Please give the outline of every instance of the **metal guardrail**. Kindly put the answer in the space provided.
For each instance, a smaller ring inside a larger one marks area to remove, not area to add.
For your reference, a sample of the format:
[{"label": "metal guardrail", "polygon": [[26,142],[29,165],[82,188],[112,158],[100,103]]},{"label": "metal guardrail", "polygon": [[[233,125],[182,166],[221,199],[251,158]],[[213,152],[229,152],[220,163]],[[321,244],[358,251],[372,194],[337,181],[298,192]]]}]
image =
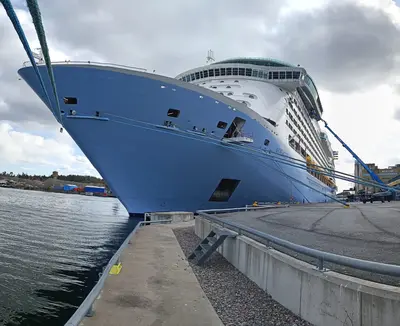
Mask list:
[{"label": "metal guardrail", "polygon": [[222,213],[235,212],[244,211],[259,210],[266,209],[285,208],[289,207],[289,204],[283,203],[285,204],[274,204],[273,203],[269,204],[256,206],[251,205],[247,205],[244,207],[235,208],[217,209],[202,210],[199,212],[207,213],[211,213],[215,214]]},{"label": "metal guardrail", "polygon": [[[267,244],[272,243],[296,252],[302,254],[318,259],[318,270],[323,271],[324,269],[324,261],[328,262],[370,272],[386,275],[400,277],[400,265],[387,264],[369,261],[335,254],[326,252],[296,244],[271,235],[267,234],[246,226],[217,217],[216,214],[221,213],[225,213],[228,209],[226,210],[218,210],[196,211],[199,215],[218,224],[219,224],[226,228],[232,228],[239,231],[238,233],[246,232],[246,235],[252,235],[267,241]],[[214,215],[208,214],[214,212]]]},{"label": "metal guardrail", "polygon": [[156,220],[154,221],[143,221],[139,222],[125,240],[117,251],[109,261],[102,274],[98,281],[91,291],[72,316],[67,322],[64,326],[78,326],[81,321],[87,316],[93,316],[93,304],[100,294],[100,293],[104,286],[105,281],[107,278],[114,264],[118,261],[121,254],[137,231],[142,225],[162,223],[171,223],[172,220]]},{"label": "metal guardrail", "polygon": [[[52,65],[79,64],[88,64],[97,66],[110,67],[121,68],[146,72],[147,70],[148,69],[138,67],[108,63],[99,62],[91,61],[76,61],[66,60],[64,61],[57,61],[51,62]],[[30,61],[27,61],[23,62],[23,67],[31,66],[31,65]],[[44,61],[43,62],[39,62],[35,63],[39,66],[42,65],[45,65]]]}]

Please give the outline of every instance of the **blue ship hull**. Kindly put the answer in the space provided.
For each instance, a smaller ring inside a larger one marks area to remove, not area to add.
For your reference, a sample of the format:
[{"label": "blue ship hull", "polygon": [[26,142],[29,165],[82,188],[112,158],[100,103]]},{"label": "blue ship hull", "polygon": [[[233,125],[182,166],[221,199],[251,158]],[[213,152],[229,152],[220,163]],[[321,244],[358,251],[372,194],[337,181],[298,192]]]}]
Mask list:
[{"label": "blue ship hull", "polygon": [[[202,209],[237,207],[257,202],[325,202],[333,192],[330,188],[304,170],[274,162],[263,151],[279,152],[293,157],[293,151],[287,143],[263,125],[260,121],[245,110],[243,105],[210,90],[174,79],[138,71],[96,66],[92,64],[66,64],[53,66],[62,113],[62,122],[64,127],[123,204],[130,214],[159,211],[194,211]],[[245,131],[252,134],[253,143],[236,145],[223,143],[222,139],[227,131],[216,127],[219,121],[231,123],[236,116],[246,120]],[[48,104],[32,67],[25,67],[18,70],[21,76],[49,108],[55,107],[55,103]],[[238,180],[236,187],[228,200],[220,201],[210,200],[222,179]],[[170,108],[179,109],[180,113],[177,119],[166,115]],[[63,103],[63,97],[77,98],[77,104],[72,105]],[[165,121],[171,121],[175,127],[165,127]],[[45,67],[39,66],[42,76],[46,76]],[[270,144],[263,145],[267,138]],[[50,87],[45,77],[45,85]]]}]

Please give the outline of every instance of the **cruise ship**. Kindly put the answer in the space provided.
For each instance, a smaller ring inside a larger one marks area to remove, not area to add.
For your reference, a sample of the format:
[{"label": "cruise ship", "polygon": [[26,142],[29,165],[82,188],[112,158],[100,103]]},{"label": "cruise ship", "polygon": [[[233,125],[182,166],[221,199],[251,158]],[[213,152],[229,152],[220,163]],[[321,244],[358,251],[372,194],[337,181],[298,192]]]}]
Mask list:
[{"label": "cruise ship", "polygon": [[[334,153],[326,133],[321,130],[318,121],[322,119],[323,109],[316,86],[304,68],[276,60],[264,58],[234,58],[210,63],[184,72],[172,78],[137,68],[94,62],[53,62],[53,67],[61,111],[57,112],[54,98],[45,94],[32,66],[26,64],[17,72],[41,99],[69,134],[132,216],[158,211],[190,211],[236,207],[259,202],[295,202],[306,203],[330,201],[336,190],[335,178],[318,173],[320,169],[334,169]],[[39,59],[38,66],[49,94],[51,89],[44,63]],[[302,168],[297,167],[287,161],[300,164]]]}]

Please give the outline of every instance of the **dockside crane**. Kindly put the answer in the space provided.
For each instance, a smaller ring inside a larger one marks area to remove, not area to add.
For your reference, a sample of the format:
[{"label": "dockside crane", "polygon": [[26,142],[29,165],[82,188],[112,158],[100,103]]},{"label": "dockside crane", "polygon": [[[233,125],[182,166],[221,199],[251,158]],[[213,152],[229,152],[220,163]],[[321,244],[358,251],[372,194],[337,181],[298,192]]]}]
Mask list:
[{"label": "dockside crane", "polygon": [[[364,163],[360,157],[337,135],[329,126],[327,122],[325,120],[321,119],[321,121],[325,124],[325,128],[331,133],[354,158],[369,174],[374,181],[378,184],[385,186],[380,189],[384,192],[382,192],[378,194],[373,194],[380,198],[389,197],[389,196],[395,198],[396,196],[396,189],[392,189],[388,190],[388,186],[384,183],[374,171],[368,167],[368,165]],[[371,197],[370,201],[372,202],[373,200]],[[363,199],[364,203],[366,202]],[[382,201],[384,201],[383,198]]]}]

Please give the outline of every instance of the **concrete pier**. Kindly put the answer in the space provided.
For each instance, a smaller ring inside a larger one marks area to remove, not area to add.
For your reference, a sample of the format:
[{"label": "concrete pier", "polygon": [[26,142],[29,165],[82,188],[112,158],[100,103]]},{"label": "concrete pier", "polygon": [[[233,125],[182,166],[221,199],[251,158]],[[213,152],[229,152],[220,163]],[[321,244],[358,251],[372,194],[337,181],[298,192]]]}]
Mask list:
[{"label": "concrete pier", "polygon": [[339,204],[319,204],[293,205],[286,207],[221,214],[217,215],[223,219],[227,219],[295,243],[316,249],[356,258],[400,265],[400,258],[398,254],[400,250],[400,201],[387,203],[350,203],[350,207],[346,208]]},{"label": "concrete pier", "polygon": [[139,230],[133,239],[132,243],[125,249],[121,257],[122,267],[120,274],[108,276],[102,294],[96,302],[94,307],[95,315],[84,319],[81,325],[90,326],[128,325],[147,326],[185,326],[189,325],[200,326],[212,325],[222,326],[222,323],[206,297],[184,255],[173,233],[173,228],[184,226],[194,225],[194,221],[169,225],[158,225],[146,226]]},{"label": "concrete pier", "polygon": [[[400,288],[372,282],[331,271],[319,271],[316,267],[278,251],[243,235],[238,235],[237,237],[227,239],[218,250],[229,262],[269,294],[274,299],[300,317],[316,326],[398,326],[400,319]],[[213,223],[200,215],[196,220],[196,234],[201,238],[206,237],[211,230],[221,229],[220,225]]]}]

